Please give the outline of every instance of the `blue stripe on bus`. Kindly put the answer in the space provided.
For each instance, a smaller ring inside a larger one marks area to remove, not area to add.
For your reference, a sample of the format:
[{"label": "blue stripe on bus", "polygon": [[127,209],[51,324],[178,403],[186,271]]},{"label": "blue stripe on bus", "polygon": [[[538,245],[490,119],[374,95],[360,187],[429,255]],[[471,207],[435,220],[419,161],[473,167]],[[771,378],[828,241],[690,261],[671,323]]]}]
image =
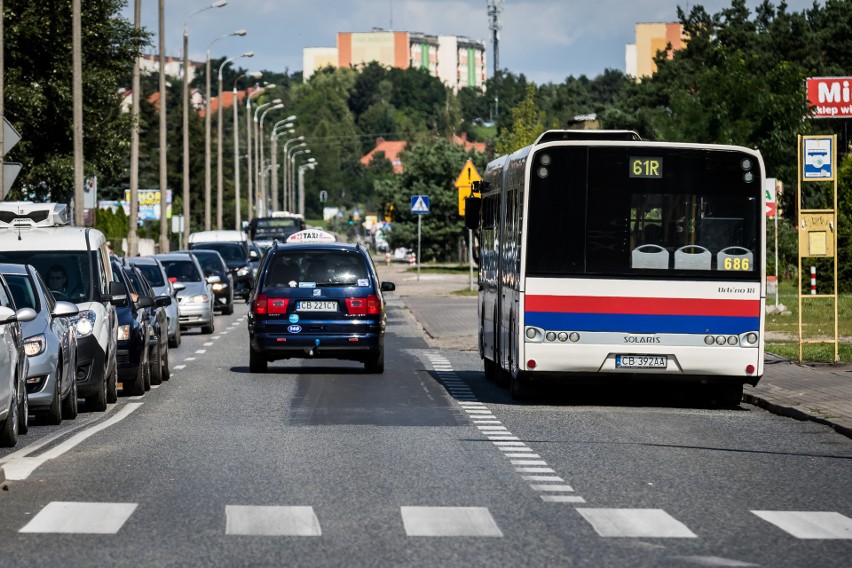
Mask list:
[{"label": "blue stripe on bus", "polygon": [[706,316],[654,315],[630,314],[596,314],[539,312],[525,312],[525,325],[538,327],[548,330],[642,333],[740,334],[749,331],[758,331],[760,319],[756,317]]}]

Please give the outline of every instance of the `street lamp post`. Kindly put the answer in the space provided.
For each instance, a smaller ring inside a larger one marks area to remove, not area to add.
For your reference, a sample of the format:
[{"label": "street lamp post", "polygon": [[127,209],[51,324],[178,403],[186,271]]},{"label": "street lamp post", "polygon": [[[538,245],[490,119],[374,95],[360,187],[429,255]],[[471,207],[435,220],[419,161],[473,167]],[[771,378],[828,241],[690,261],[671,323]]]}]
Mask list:
[{"label": "street lamp post", "polygon": [[[265,166],[264,153],[264,142],[263,123],[267,114],[271,111],[284,108],[284,106],[280,99],[276,99],[275,104],[264,110],[260,117],[259,124],[259,135],[257,139],[260,155],[259,162],[261,166]],[[258,189],[259,199],[263,200],[259,202],[259,206],[262,202],[262,208],[258,208],[259,214],[266,215],[267,198],[265,178],[264,177],[259,185]]]},{"label": "street lamp post", "polygon": [[184,21],[183,36],[183,95],[182,99],[183,115],[182,119],[183,141],[183,175],[182,184],[184,227],[183,231],[184,243],[188,242],[190,230],[189,161],[189,88],[188,57],[188,19],[194,15],[209,9],[222,7],[227,5],[227,0],[217,0],[207,6],[191,12]]},{"label": "street lamp post", "polygon": [[[223,145],[222,98],[223,68],[229,63],[237,59],[244,58],[249,58],[254,56],[253,51],[248,51],[239,56],[227,59],[221,64],[218,70],[218,88],[219,98],[217,112],[217,230],[222,230],[223,220]],[[231,102],[236,106],[236,100]]]},{"label": "street lamp post", "polygon": [[308,162],[298,167],[298,184],[299,198],[300,214],[304,217],[304,171],[307,169],[313,170],[318,164],[315,159],[311,158]]},{"label": "street lamp post", "polygon": [[[287,123],[287,130],[273,130],[272,137],[272,145],[271,154],[273,163],[277,165],[277,139],[283,136],[291,134],[295,132],[291,123]],[[272,201],[276,208],[279,206],[278,177],[274,174],[272,181],[271,194],[272,192]],[[280,205],[282,210],[288,211],[286,196],[283,192],[284,188],[284,175],[286,167],[282,160],[282,189]]]},{"label": "street lamp post", "polygon": [[273,166],[270,187],[272,210],[278,210],[278,176],[277,167],[278,163],[277,154],[277,138],[285,133],[279,132],[279,128],[292,129],[293,124],[289,120],[295,119],[295,115],[292,115],[286,119],[277,122],[273,127],[271,134],[271,146],[270,155]]},{"label": "street lamp post", "polygon": [[286,207],[289,211],[293,211],[295,208],[295,200],[292,189],[289,185],[289,152],[291,149],[289,145],[292,142],[301,142],[305,139],[303,135],[298,137],[289,139],[285,142],[282,153],[284,158],[283,163],[284,168],[283,173],[283,191]]},{"label": "street lamp post", "polygon": [[[211,128],[210,105],[211,97],[211,60],[210,51],[213,44],[222,39],[233,36],[245,36],[247,32],[244,28],[234,32],[222,35],[212,40],[208,45],[206,53],[206,71],[205,76],[206,80],[205,101],[205,230],[210,230],[211,226],[211,180],[212,176],[211,171]],[[221,91],[220,94],[219,106],[221,106]]]},{"label": "street lamp post", "polygon": [[[291,176],[291,187],[295,189],[296,185],[296,180],[295,159],[297,155],[304,154],[308,154],[312,151],[308,148],[304,148],[306,149],[296,151],[292,155],[290,159]],[[300,193],[298,200],[298,213],[304,216],[304,195]]]},{"label": "street lamp post", "polygon": [[[258,80],[263,74],[258,71],[253,71],[237,77],[234,82],[233,91],[233,99],[234,161],[235,215],[235,229],[240,231],[241,225],[241,204],[239,150],[238,97],[237,84],[240,78],[247,76]],[[251,200],[249,198],[249,214],[250,216]],[[250,132],[247,132],[247,138],[250,138]],[[251,177],[250,172],[248,176],[250,182]],[[251,192],[249,188],[249,197]]]},{"label": "street lamp post", "polygon": [[[253,192],[253,175],[252,150],[252,136],[253,138],[252,128],[251,99],[268,89],[274,88],[275,84],[270,84],[256,89],[246,95],[246,113],[247,163],[247,185],[248,209],[247,214],[250,220],[252,213],[254,197]],[[259,73],[258,77],[263,75]]]},{"label": "street lamp post", "polygon": [[261,181],[260,177],[262,168],[260,161],[260,148],[262,145],[258,123],[259,123],[259,113],[270,106],[277,104],[281,104],[281,99],[276,99],[260,105],[256,108],[253,116],[255,148],[254,155],[254,164],[255,168],[252,173],[255,177],[255,204],[256,212],[255,216],[259,216],[260,206],[257,197],[260,191]]}]

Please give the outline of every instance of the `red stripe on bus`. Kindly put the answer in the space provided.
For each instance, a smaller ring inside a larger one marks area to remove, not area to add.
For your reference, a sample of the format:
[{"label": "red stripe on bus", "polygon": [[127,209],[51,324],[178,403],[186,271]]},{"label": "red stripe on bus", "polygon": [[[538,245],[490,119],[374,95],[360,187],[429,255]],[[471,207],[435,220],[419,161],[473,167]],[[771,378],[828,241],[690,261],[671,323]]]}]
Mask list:
[{"label": "red stripe on bus", "polygon": [[700,315],[754,317],[760,316],[760,300],[665,298],[562,296],[548,295],[526,295],[525,310],[529,312],[584,313],[619,314],[666,315]]}]

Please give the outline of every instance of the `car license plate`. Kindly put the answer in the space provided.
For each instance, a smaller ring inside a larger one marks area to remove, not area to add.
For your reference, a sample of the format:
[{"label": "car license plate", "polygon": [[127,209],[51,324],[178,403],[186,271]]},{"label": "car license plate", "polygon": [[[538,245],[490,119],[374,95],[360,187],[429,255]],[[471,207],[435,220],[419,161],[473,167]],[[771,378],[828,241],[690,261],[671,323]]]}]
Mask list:
[{"label": "car license plate", "polygon": [[633,355],[616,355],[616,368],[661,368],[663,369],[667,367],[667,356]]},{"label": "car license plate", "polygon": [[306,312],[336,312],[338,309],[338,303],[335,301],[321,301],[312,300],[308,301],[301,301],[297,302],[297,311]]}]

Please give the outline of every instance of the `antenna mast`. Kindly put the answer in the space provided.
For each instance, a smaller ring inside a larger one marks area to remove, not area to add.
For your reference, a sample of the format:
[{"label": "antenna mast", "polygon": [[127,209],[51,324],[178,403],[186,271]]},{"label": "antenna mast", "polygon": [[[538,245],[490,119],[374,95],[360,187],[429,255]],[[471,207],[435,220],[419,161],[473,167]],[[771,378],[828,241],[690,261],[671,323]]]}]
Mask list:
[{"label": "antenna mast", "polygon": [[502,27],[501,16],[504,0],[487,0],[487,10],[489,21],[489,28],[492,33],[493,59],[493,74],[496,78],[499,68],[499,32]]}]

